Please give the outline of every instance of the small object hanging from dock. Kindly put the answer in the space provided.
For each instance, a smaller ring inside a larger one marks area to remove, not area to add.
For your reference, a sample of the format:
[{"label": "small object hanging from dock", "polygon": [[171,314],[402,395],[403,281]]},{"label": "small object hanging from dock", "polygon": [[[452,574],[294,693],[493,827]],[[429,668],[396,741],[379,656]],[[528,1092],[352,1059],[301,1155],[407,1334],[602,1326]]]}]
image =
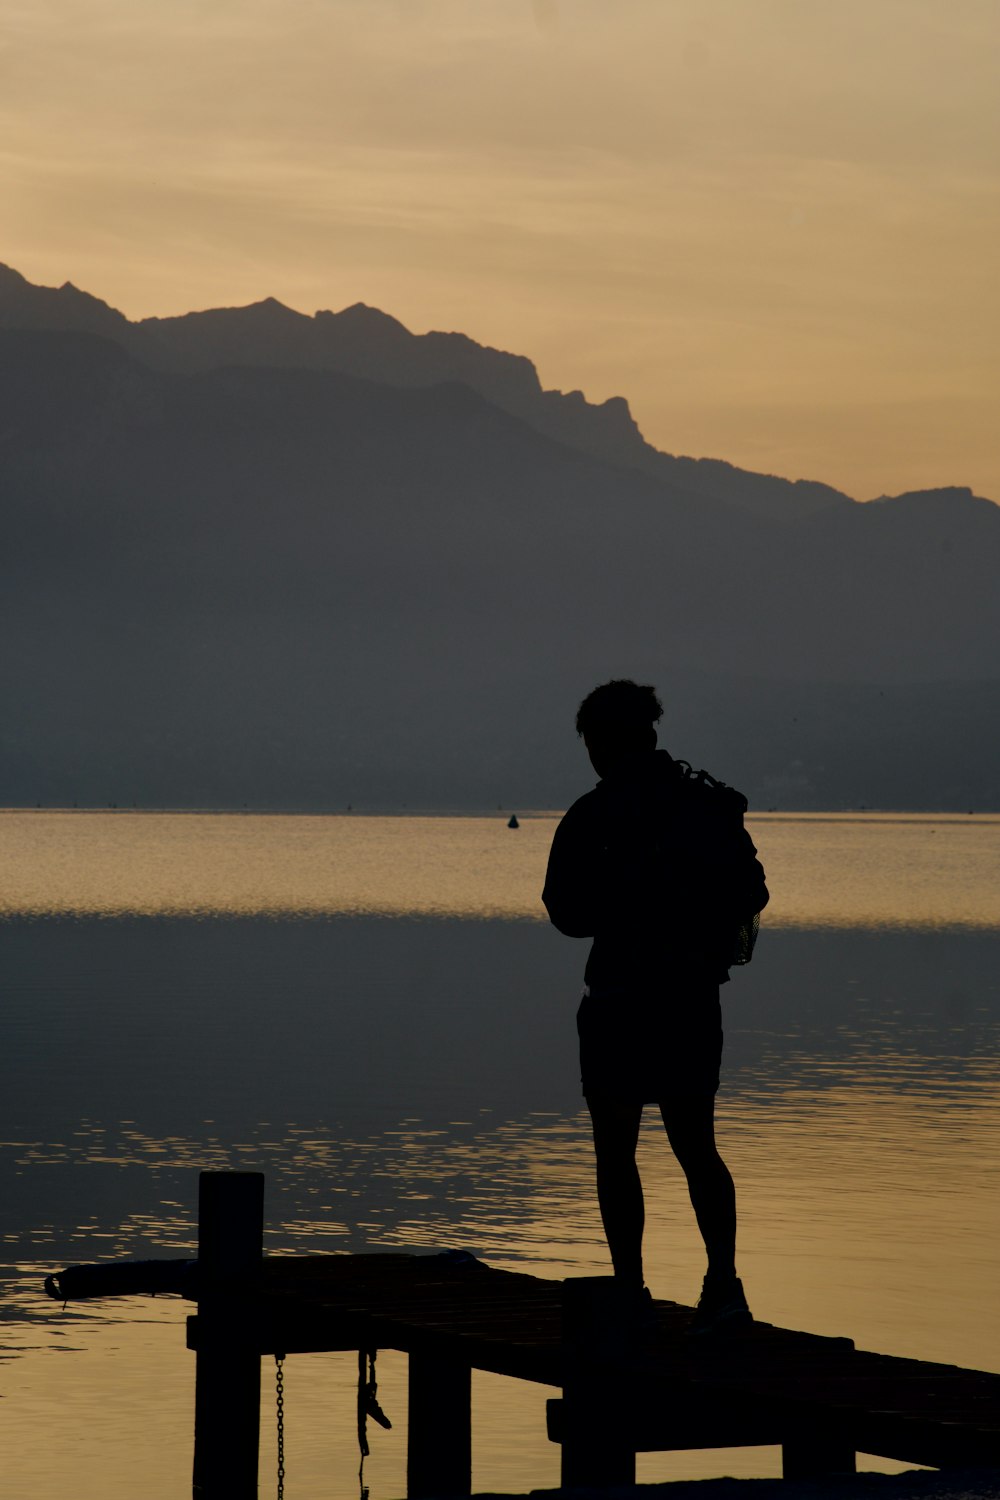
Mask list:
[{"label": "small object hanging from dock", "polygon": [[519,828],[520,824],[516,814],[512,814],[508,820],[507,827],[511,829],[515,829]]}]

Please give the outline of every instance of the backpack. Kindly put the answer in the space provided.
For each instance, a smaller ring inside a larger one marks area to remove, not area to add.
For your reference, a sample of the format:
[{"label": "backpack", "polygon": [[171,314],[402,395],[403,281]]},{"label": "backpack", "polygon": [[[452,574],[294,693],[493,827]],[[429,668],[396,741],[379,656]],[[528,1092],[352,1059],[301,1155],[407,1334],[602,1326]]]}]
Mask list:
[{"label": "backpack", "polygon": [[727,967],[745,965],[751,961],[759,929],[759,915],[769,900],[763,868],[743,821],[749,802],[743,794],[702,770],[695,771],[687,761],[675,760],[685,793],[693,800],[715,834],[714,858],[721,866],[726,895],[726,911],[732,914],[733,927]]}]

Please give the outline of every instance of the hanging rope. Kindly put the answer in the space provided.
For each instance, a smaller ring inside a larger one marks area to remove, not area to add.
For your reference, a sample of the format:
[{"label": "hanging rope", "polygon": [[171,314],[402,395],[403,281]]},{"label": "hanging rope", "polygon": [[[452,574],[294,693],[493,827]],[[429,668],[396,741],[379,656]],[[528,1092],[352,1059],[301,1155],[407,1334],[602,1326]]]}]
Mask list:
[{"label": "hanging rope", "polygon": [[368,1492],[364,1482],[364,1461],[370,1452],[367,1435],[367,1424],[369,1416],[385,1429],[391,1429],[392,1424],[383,1411],[377,1399],[377,1383],[375,1370],[377,1350],[362,1350],[358,1353],[357,1427],[360,1454],[359,1479],[362,1500],[367,1500]]},{"label": "hanging rope", "polygon": [[277,1500],[284,1500],[284,1480],[285,1476],[284,1455],[284,1383],[283,1372],[284,1354],[276,1354],[276,1414],[277,1436],[277,1487],[276,1494]]}]

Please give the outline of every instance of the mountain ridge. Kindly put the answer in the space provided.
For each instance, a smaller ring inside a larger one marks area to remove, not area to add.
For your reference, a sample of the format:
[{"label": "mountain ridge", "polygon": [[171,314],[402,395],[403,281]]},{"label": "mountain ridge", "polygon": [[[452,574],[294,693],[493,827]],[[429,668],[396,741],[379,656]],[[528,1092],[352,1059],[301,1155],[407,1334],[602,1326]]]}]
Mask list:
[{"label": "mountain ridge", "polygon": [[424,385],[456,379],[553,438],[590,455],[644,472],[673,485],[741,506],[765,518],[788,519],[830,506],[857,503],[842,492],[820,482],[753,473],[720,459],[677,456],[659,451],[645,441],[623,396],[591,404],[580,390],[565,392],[543,389],[534,363],[526,356],[481,345],[463,333],[434,331],[416,335],[391,315],[358,301],[338,312],[319,310],[311,317],[269,297],[243,307],[214,308],[166,318],[152,317],[132,322],[110,305],[67,282],[60,289],[37,287],[10,267],[0,267],[0,327],[57,327],[60,313],[67,319],[65,326],[111,336],[138,359],[155,367],[186,372],[232,363],[330,368],[391,384]]}]

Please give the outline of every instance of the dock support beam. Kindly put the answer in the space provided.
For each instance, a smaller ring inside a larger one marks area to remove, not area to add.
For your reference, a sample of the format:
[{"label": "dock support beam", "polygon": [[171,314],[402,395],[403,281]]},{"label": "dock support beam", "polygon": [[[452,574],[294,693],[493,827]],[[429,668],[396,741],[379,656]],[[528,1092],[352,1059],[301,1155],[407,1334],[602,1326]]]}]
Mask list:
[{"label": "dock support beam", "polygon": [[263,1248],[263,1173],[207,1171],[199,1176],[198,1338],[196,1361],[195,1428],[193,1484],[194,1500],[256,1500],[258,1492],[260,1357],[240,1291],[260,1276]]},{"label": "dock support beam", "polygon": [[786,1436],[782,1444],[782,1478],[793,1480],[812,1480],[840,1474],[852,1474],[856,1472],[856,1452],[850,1440],[829,1431],[815,1431],[804,1429],[793,1436]]},{"label": "dock support beam", "polygon": [[421,1352],[410,1352],[408,1360],[407,1500],[460,1500],[471,1495],[471,1369],[467,1364]]},{"label": "dock support beam", "polygon": [[563,1420],[561,1480],[562,1488],[627,1486],[635,1484],[635,1452],[630,1409],[632,1394],[629,1366],[634,1350],[634,1311],[625,1304],[622,1287],[611,1277],[568,1278],[563,1284]]}]

